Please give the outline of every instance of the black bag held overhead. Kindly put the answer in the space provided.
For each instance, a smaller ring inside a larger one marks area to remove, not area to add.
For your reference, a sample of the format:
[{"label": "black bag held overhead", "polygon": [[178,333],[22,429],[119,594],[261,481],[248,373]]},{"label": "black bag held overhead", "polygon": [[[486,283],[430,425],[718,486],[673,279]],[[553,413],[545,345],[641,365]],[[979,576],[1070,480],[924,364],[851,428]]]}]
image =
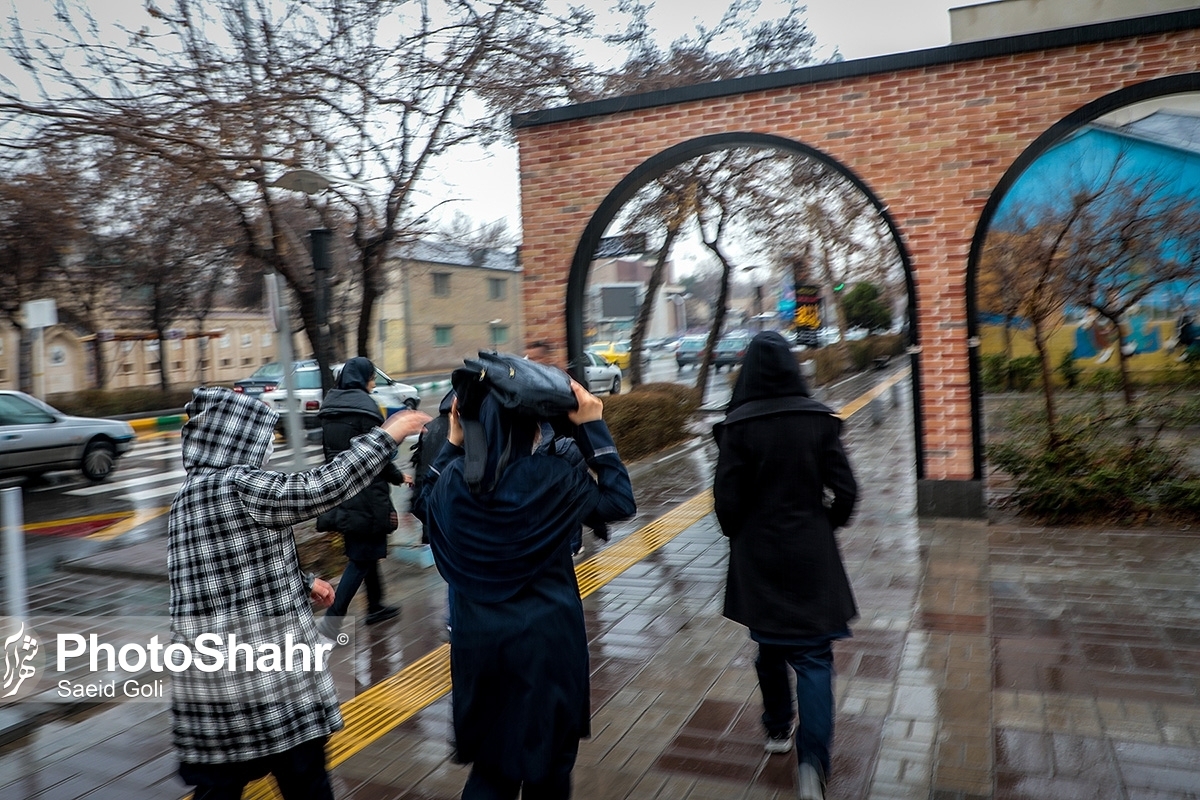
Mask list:
[{"label": "black bag held overhead", "polygon": [[471,419],[479,403],[489,391],[501,406],[531,416],[546,419],[565,415],[579,407],[571,387],[569,376],[563,371],[513,354],[479,351],[477,360],[464,360],[464,367],[454,370],[452,382],[458,396],[460,414]]},{"label": "black bag held overhead", "polygon": [[[465,455],[464,476],[471,492],[492,491],[495,485],[483,486],[483,477],[487,456],[487,444],[477,413],[483,400],[490,393],[502,407],[539,419],[561,418],[579,407],[571,387],[569,376],[563,371],[511,354],[480,351],[478,360],[464,360],[464,367],[453,370],[452,383],[458,402],[458,411],[463,430]],[[500,459],[500,466],[495,477],[496,481],[508,460],[507,446]]]}]

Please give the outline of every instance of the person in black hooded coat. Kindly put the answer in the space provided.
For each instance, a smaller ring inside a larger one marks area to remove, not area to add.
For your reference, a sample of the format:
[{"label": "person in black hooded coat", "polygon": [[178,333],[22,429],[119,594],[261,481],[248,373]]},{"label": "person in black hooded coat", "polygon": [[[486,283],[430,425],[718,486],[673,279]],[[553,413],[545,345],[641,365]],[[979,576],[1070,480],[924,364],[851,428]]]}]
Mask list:
[{"label": "person in black hooded coat", "polygon": [[[389,460],[367,488],[319,517],[316,524],[319,531],[338,531],[343,537],[348,564],[337,587],[335,599],[319,626],[320,633],[332,639],[338,633],[351,601],[362,584],[366,583],[368,604],[366,622],[372,624],[398,616],[399,608],[383,605],[383,583],[379,577],[378,561],[387,555],[387,536],[398,526],[397,512],[391,501],[390,484],[400,485],[404,474]],[[370,394],[375,385],[375,367],[369,359],[355,356],[345,363],[338,377],[337,386],[327,394],[318,415],[322,428],[324,454],[326,462],[349,448],[352,439],[383,423],[383,415],[375,398]]]},{"label": "person in black hooded coat", "polygon": [[714,483],[714,511],[731,547],[723,615],[748,627],[760,650],[756,664],[763,700],[768,752],[779,753],[791,750],[793,710],[787,675],[788,664],[796,671],[799,720],[794,737],[801,774],[801,797],[822,798],[824,778],[828,775],[833,723],[832,641],[850,635],[848,625],[858,612],[833,531],[847,523],[857,498],[857,486],[840,438],[841,422],[828,407],[812,400],[787,341],[777,332],[762,332],[750,343],[724,419],[713,428],[719,454]]}]

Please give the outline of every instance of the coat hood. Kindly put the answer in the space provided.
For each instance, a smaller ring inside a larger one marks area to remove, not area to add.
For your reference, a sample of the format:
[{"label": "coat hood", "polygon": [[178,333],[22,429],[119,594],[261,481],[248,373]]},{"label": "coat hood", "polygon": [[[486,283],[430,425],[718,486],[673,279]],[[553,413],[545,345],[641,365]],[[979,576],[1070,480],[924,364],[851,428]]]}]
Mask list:
[{"label": "coat hood", "polygon": [[355,357],[346,361],[339,374],[336,386],[339,389],[358,389],[366,391],[368,382],[375,377],[375,368],[372,362],[364,357]]},{"label": "coat hood", "polygon": [[744,403],[756,400],[785,397],[807,397],[811,394],[801,374],[799,365],[786,339],[775,331],[763,331],[754,336],[747,349],[739,375],[733,390],[727,412],[731,412]]},{"label": "coat hood", "polygon": [[223,468],[245,465],[257,468],[262,466],[273,443],[275,427],[280,415],[261,401],[221,387],[201,387],[193,390],[192,399],[185,407],[188,418],[181,431],[183,466],[189,472],[198,468]]}]

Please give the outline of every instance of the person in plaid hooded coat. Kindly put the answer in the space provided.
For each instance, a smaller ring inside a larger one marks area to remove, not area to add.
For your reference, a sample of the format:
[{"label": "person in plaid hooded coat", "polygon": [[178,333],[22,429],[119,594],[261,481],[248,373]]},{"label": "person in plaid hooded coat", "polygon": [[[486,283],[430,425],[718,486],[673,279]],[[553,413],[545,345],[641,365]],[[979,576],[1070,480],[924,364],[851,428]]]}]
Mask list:
[{"label": "person in plaid hooded coat", "polygon": [[[415,411],[393,415],[381,426],[355,438],[346,452],[313,470],[292,474],[266,470],[278,414],[264,403],[223,388],[197,388],[185,409],[189,418],[181,431],[183,464],[188,475],[172,503],[168,521],[168,562],[172,642],[192,643],[203,633],[239,635],[239,642],[274,633],[316,647],[318,638],[309,599],[327,607],[334,594],[328,583],[301,573],[291,525],[314,517],[364,489],[389,460],[399,442],[419,431],[429,416]],[[204,672],[192,668],[172,676],[173,737],[184,782],[196,786],[196,799],[239,798],[246,783],[270,772],[275,775],[285,798],[332,798],[323,755],[326,737],[343,726],[332,679],[324,669],[239,669]]]}]

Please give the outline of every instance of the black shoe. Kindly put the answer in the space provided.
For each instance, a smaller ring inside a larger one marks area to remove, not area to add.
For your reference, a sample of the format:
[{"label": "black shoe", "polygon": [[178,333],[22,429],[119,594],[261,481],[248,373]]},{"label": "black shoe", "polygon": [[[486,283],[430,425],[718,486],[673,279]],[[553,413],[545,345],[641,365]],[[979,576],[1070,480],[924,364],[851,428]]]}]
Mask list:
[{"label": "black shoe", "polygon": [[366,625],[371,625],[395,618],[400,615],[400,609],[396,607],[383,607],[379,609],[368,613],[365,619]]}]

